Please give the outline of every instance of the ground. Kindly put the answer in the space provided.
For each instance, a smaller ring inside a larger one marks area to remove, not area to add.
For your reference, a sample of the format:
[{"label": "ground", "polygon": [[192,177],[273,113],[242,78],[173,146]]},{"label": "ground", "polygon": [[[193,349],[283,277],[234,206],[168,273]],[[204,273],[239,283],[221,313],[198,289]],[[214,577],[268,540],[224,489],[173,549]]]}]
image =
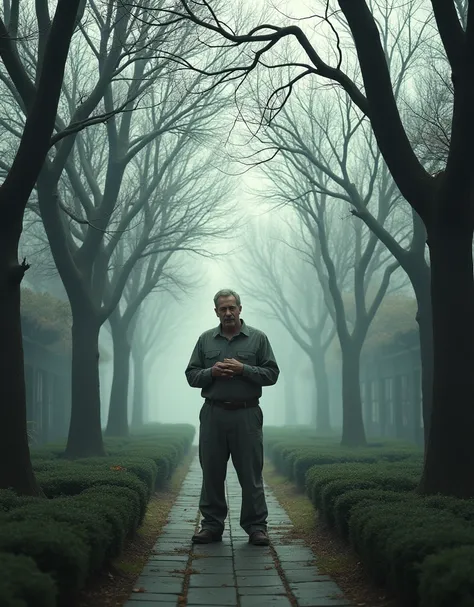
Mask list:
[{"label": "ground", "polygon": [[[125,603],[137,605],[133,595],[147,591],[142,586],[143,580],[151,580],[142,576],[142,570],[150,567],[149,559],[160,559],[160,542],[169,549],[171,539],[163,537],[157,542],[164,527],[177,527],[177,534],[183,534],[183,545],[190,541],[191,529],[198,523],[190,513],[190,520],[184,520],[183,514],[171,515],[171,510],[175,502],[180,503],[184,513],[190,511],[191,503],[197,510],[197,494],[186,498],[189,502],[183,506],[183,496],[178,497],[184,480],[195,457],[194,450],[176,471],[167,489],[156,494],[150,502],[144,523],[136,536],[128,541],[122,556],[113,562],[110,567],[92,580],[80,597],[78,607],[123,607]],[[278,544],[294,540],[302,544],[303,540],[317,556],[317,569],[319,573],[329,575],[353,605],[360,607],[398,607],[396,601],[385,596],[383,590],[375,588],[366,574],[353,551],[320,523],[310,502],[304,494],[298,493],[293,483],[278,475],[271,464],[267,463],[265,469],[265,481],[293,524],[291,531],[281,529]],[[180,565],[179,569],[152,574],[159,576],[172,576],[182,578],[184,584],[178,604],[185,604],[191,578],[196,580],[195,571],[197,559],[212,555],[192,553],[191,546],[184,551],[173,549],[174,558],[188,559]],[[276,546],[275,560],[278,564],[281,550],[287,561],[284,565],[287,569],[292,558],[285,557],[285,547]],[[240,490],[235,480],[232,495],[235,502]],[[180,531],[183,525],[189,525],[190,531]],[[211,550],[226,550],[217,546]],[[244,544],[237,550],[246,550]],[[289,593],[290,602],[296,604]],[[273,506],[279,510],[277,501]],[[299,568],[301,563],[293,563]],[[186,493],[190,488],[183,487]],[[193,474],[199,474],[197,468]]]}]

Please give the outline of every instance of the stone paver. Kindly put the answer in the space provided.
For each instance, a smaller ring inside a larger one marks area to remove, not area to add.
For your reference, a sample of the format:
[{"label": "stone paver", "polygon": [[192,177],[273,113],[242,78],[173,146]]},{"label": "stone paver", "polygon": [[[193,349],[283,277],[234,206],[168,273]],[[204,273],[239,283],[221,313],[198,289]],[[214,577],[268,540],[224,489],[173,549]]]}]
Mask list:
[{"label": "stone paver", "polygon": [[193,462],[161,535],[155,545],[149,560],[135,586],[135,591],[124,607],[267,607],[350,607],[349,601],[344,598],[341,590],[329,577],[318,573],[315,554],[300,540],[289,540],[284,537],[292,527],[291,521],[267,486],[266,495],[269,511],[269,531],[272,547],[255,547],[248,544],[248,536],[239,526],[241,491],[232,463],[228,465],[227,497],[229,512],[222,543],[192,546],[191,537],[199,525],[198,503],[201,485],[201,471],[197,457]]}]

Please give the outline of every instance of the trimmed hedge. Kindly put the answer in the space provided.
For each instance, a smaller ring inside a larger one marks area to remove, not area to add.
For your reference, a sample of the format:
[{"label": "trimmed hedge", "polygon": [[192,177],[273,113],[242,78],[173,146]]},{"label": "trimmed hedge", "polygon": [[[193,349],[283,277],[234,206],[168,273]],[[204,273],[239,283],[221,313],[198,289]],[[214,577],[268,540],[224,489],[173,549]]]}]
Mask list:
[{"label": "trimmed hedge", "polygon": [[420,567],[426,557],[447,548],[474,544],[474,527],[466,525],[465,521],[446,511],[433,509],[423,504],[423,499],[417,503],[401,502],[380,504],[362,501],[352,509],[349,524],[350,541],[376,580],[388,584],[393,593],[399,595],[405,606],[417,605],[419,601]]},{"label": "trimmed hedge", "polygon": [[334,524],[338,532],[344,540],[349,540],[349,518],[353,508],[360,502],[384,502],[382,503],[404,501],[414,496],[412,494],[373,488],[367,489],[360,488],[346,491],[338,496],[334,501]]},{"label": "trimmed hedge", "polygon": [[48,445],[32,451],[32,460],[37,479],[47,499],[43,498],[20,497],[10,490],[0,490],[0,607],[50,607],[71,605],[90,574],[102,568],[106,562],[120,554],[127,537],[136,532],[145,515],[148,501],[155,490],[164,486],[192,444],[196,430],[190,425],[152,424],[129,438],[105,439],[108,456],[101,458],[86,458],[70,461],[63,459],[64,445]]},{"label": "trimmed hedge", "polygon": [[37,519],[11,522],[0,527],[0,551],[32,557],[40,570],[51,575],[57,585],[58,593],[58,605],[71,605],[71,599],[84,585],[89,569],[89,564],[91,557],[91,547],[87,545],[85,538],[80,529],[65,523],[45,520],[39,525]]},{"label": "trimmed hedge", "polygon": [[417,467],[413,470],[396,465],[372,464],[356,464],[338,464],[312,467],[307,475],[307,491],[315,508],[320,510],[325,520],[330,524],[334,524],[333,510],[335,500],[344,493],[355,489],[383,489],[389,491],[403,492],[412,491],[417,487],[420,470]]},{"label": "trimmed hedge", "polygon": [[427,557],[420,566],[420,580],[419,585],[420,607],[472,607],[474,603],[474,545],[465,545],[447,549]]},{"label": "trimmed hedge", "polygon": [[398,446],[394,441],[385,441],[360,449],[343,449],[332,439],[318,439],[310,429],[271,429],[267,431],[266,452],[278,471],[294,481],[300,490],[305,490],[320,515],[320,519],[336,530],[343,539],[350,542],[376,583],[387,586],[406,607],[474,607],[474,501],[441,496],[423,497],[416,492],[422,468],[423,457],[420,449],[402,443]]},{"label": "trimmed hedge", "polygon": [[27,556],[0,552],[0,607],[56,607],[57,587],[51,575],[41,572],[33,559]]},{"label": "trimmed hedge", "polygon": [[304,491],[306,484],[306,475],[309,469],[316,465],[322,465],[346,463],[376,463],[403,462],[411,465],[422,464],[422,457],[418,449],[402,444],[400,449],[393,448],[393,442],[382,443],[376,446],[358,450],[341,448],[334,440],[330,441],[326,439],[322,444],[306,443],[307,438],[303,438],[298,444],[288,444],[281,440],[267,445],[266,451],[278,471],[296,483],[299,490]]}]

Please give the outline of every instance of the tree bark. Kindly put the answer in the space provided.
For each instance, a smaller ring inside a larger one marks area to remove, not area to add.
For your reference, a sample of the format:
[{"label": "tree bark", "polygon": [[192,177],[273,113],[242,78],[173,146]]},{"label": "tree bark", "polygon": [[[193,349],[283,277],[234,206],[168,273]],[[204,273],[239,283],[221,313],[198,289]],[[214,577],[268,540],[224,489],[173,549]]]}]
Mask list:
[{"label": "tree bark", "polygon": [[130,369],[130,363],[131,349],[127,335],[127,331],[120,326],[120,322],[112,321],[112,315],[109,320],[112,329],[113,345],[113,375],[107,424],[106,435],[123,437],[129,435],[128,412],[128,400]]},{"label": "tree bark", "polygon": [[26,266],[18,265],[16,239],[3,228],[0,233],[0,343],[2,380],[0,386],[0,489],[10,488],[22,495],[39,496],[41,492],[34,475],[30,459],[27,431],[26,396],[20,309],[20,285]]},{"label": "tree bark", "polygon": [[436,224],[427,234],[431,260],[434,362],[433,403],[430,432],[426,449],[424,469],[419,490],[426,495],[439,493],[464,498],[474,497],[474,449],[473,445],[474,427],[474,291],[472,249],[473,234],[470,220],[454,212],[443,214],[437,219]]},{"label": "tree bark", "polygon": [[0,19],[0,53],[3,64],[27,111],[27,118],[19,146],[11,167],[0,189],[0,207],[2,211],[0,234],[0,319],[2,377],[0,383],[0,488],[11,487],[19,493],[29,495],[41,494],[31,466],[27,435],[26,399],[20,308],[20,285],[27,267],[18,263],[18,246],[23,227],[23,219],[25,208],[49,149],[51,136],[54,126],[64,73],[64,68],[76,22],[79,0],[61,0],[57,5],[52,23],[44,49],[43,66],[36,87],[28,78],[3,21]]},{"label": "tree bark", "polygon": [[102,436],[100,410],[99,349],[99,334],[101,323],[92,310],[80,308],[79,310],[72,306],[73,323],[72,328],[71,416],[67,446],[64,455],[71,458],[100,456],[105,455]]},{"label": "tree bark", "polygon": [[[153,416],[153,421],[159,421],[159,404],[156,399],[156,392],[153,394],[148,378],[153,374],[153,360],[148,356],[146,356],[143,368],[143,384],[144,388],[143,409],[143,418],[144,424],[150,423]],[[153,407],[150,406],[153,401]]]},{"label": "tree bark", "polygon": [[349,341],[341,343],[342,359],[342,388],[343,422],[341,446],[346,446],[353,447],[364,446],[367,444],[363,420],[362,407],[362,402],[360,390],[360,362],[361,346],[352,339]]},{"label": "tree bark", "polygon": [[140,428],[144,423],[144,371],[144,357],[142,354],[132,350],[134,379],[133,384],[133,398],[132,421],[132,428]]},{"label": "tree bark", "polygon": [[315,413],[313,421],[319,433],[327,434],[331,432],[330,413],[330,408],[329,385],[325,363],[324,359],[315,358],[312,359],[314,376],[316,387],[316,399],[317,397],[316,407],[311,410]]},{"label": "tree bark", "polygon": [[419,331],[421,370],[422,409],[424,430],[424,444],[426,449],[428,441],[431,422],[433,389],[433,322],[431,296],[431,282],[430,269],[425,265],[421,274],[409,275],[414,289],[418,307],[416,319],[418,323]]}]

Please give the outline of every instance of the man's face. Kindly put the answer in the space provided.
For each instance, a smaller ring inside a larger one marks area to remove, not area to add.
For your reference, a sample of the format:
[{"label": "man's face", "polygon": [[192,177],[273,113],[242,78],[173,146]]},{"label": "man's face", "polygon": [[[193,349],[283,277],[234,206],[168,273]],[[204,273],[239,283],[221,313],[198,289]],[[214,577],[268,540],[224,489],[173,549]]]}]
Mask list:
[{"label": "man's face", "polygon": [[237,305],[234,295],[227,297],[219,297],[217,307],[215,311],[224,329],[233,329],[240,324],[239,319],[242,307]]}]

